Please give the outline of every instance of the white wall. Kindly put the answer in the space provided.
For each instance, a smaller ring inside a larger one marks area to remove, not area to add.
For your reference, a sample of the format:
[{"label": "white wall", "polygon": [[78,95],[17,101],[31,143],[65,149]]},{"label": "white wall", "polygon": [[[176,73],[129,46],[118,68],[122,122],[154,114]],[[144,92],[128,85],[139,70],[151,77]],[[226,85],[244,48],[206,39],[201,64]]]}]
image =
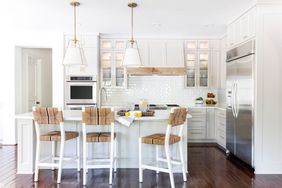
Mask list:
[{"label": "white wall", "polygon": [[21,47],[31,47],[52,48],[52,60],[53,64],[52,68],[53,76],[53,106],[63,106],[63,68],[62,64],[63,54],[63,33],[59,32],[50,32],[28,31],[24,31],[16,30],[12,31],[2,30],[2,36],[8,36],[3,38],[0,46],[2,67],[0,70],[0,83],[1,87],[0,98],[0,112],[1,116],[0,133],[0,139],[3,138],[3,144],[16,144],[15,129],[15,121],[14,116],[16,111],[15,106],[15,74],[16,70],[15,63],[16,57],[15,59],[16,46]]},{"label": "white wall", "polygon": [[[140,99],[148,99],[149,103],[156,104],[168,104],[166,103],[185,105],[194,105],[194,102],[197,97],[201,97],[206,98],[207,92],[214,92],[217,96],[217,90],[213,89],[197,88],[188,89],[184,89],[184,76],[137,76],[135,77],[129,77],[129,85],[128,89],[108,89],[107,91],[108,97],[108,101],[103,103],[107,105],[121,105],[133,103],[137,103],[138,105]],[[105,101],[104,97],[102,101]]]}]

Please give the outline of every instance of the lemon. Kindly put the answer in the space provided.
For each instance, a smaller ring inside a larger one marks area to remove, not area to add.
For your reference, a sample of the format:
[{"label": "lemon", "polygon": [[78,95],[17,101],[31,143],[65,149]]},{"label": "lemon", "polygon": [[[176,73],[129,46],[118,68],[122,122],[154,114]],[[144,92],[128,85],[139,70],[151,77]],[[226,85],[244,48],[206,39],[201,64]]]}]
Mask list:
[{"label": "lemon", "polygon": [[128,116],[126,117],[130,116],[130,112],[125,112],[125,116]]},{"label": "lemon", "polygon": [[142,113],[136,113],[135,116],[137,117],[141,117],[142,115]]}]

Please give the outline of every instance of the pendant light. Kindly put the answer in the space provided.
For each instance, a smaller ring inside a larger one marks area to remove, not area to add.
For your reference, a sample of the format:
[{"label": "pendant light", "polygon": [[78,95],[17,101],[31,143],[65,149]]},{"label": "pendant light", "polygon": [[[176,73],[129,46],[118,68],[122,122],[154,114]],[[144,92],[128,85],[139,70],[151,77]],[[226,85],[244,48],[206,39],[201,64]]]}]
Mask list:
[{"label": "pendant light", "polygon": [[68,66],[77,65],[84,66],[86,65],[84,52],[78,39],[77,40],[76,23],[76,9],[80,4],[78,1],[74,0],[69,4],[72,6],[73,6],[74,16],[74,38],[69,41],[68,44],[65,54],[63,62],[63,65]]},{"label": "pendant light", "polygon": [[133,9],[137,7],[138,6],[137,3],[129,3],[128,6],[129,7],[131,8],[131,38],[129,42],[130,44],[131,45],[127,47],[124,58],[123,63],[124,66],[141,66],[140,54],[139,53],[137,43],[134,39],[133,32]]}]

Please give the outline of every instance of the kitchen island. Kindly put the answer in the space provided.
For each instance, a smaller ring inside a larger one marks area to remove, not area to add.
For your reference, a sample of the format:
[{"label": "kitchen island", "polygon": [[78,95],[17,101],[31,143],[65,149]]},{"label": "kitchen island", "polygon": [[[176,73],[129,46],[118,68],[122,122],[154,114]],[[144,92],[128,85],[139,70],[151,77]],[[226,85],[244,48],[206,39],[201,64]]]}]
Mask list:
[{"label": "kitchen island", "polygon": [[[118,147],[118,168],[138,168],[138,138],[144,136],[156,133],[165,133],[167,126],[167,120],[169,116],[170,110],[156,110],[154,116],[150,117],[137,117],[129,127],[122,125],[116,121],[115,132],[117,133]],[[35,130],[32,113],[21,114],[16,115],[18,152],[17,153],[17,174],[33,174],[34,170],[35,153],[36,143]],[[81,111],[77,110],[64,110],[65,129],[69,131],[77,131],[81,132]],[[98,157],[103,153],[109,153],[109,144],[105,143],[98,143],[94,145],[90,143],[88,147],[89,151],[89,157],[93,156]],[[155,158],[155,147],[148,145],[143,145],[146,147],[146,155],[143,156],[144,160],[149,162],[153,162]],[[76,140],[72,141],[67,141],[65,147],[65,155],[68,156],[74,155],[76,151]],[[187,166],[187,126],[184,127],[182,144],[186,166]],[[41,153],[41,157],[48,156],[51,152],[51,143],[46,142],[42,142],[42,146],[44,149]],[[87,131],[109,131],[109,126],[90,126]],[[47,132],[55,129],[59,130],[59,126],[50,125],[42,127],[42,133]],[[173,159],[179,160],[179,155],[177,145],[171,147]],[[75,164],[64,163],[64,168],[76,168]],[[175,172],[181,172],[181,168],[175,168]],[[175,132],[177,132],[178,127],[175,127]],[[165,154],[161,149],[161,155]],[[187,118],[192,118],[189,114]]]}]

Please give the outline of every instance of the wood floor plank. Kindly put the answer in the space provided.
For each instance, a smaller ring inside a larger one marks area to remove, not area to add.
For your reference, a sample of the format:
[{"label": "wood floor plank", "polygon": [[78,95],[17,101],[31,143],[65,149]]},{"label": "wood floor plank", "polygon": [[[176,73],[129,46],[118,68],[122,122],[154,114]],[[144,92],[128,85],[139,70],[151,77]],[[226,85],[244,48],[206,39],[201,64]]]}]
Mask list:
[{"label": "wood floor plank", "polygon": [[[264,187],[277,188],[282,188],[282,175],[254,175],[252,170],[245,165],[243,163],[232,157],[226,157],[222,151],[213,146],[198,147],[193,146],[188,148],[188,154],[189,158],[188,166],[189,174],[187,183],[183,182],[182,174],[174,174],[176,188],[182,188],[186,187],[193,188],[223,188],[247,188],[251,187],[258,188]],[[56,183],[57,175],[57,171],[45,170],[40,170],[39,179],[38,183],[33,183],[33,175],[16,175],[16,147],[10,146],[5,146],[0,149],[0,188],[28,188],[32,187],[39,188],[77,188],[82,187],[82,172],[78,173],[75,169],[63,169],[62,182],[59,186]],[[156,187],[163,188],[170,187],[170,183],[168,174],[160,173],[158,176],[155,172],[148,170],[144,170],[144,182],[141,184],[138,183],[138,169],[118,169],[117,173],[114,175],[112,187],[108,185],[109,170],[100,169],[98,170],[89,170],[87,187],[110,188],[147,188]]]}]

